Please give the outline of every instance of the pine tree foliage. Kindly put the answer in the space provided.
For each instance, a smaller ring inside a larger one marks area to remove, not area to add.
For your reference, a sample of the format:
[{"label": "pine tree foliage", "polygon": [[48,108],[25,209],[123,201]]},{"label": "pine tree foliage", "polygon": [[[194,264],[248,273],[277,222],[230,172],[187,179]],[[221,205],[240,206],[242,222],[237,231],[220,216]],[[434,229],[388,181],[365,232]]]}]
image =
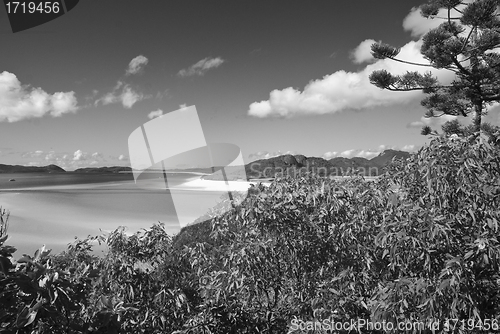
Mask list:
[{"label": "pine tree foliage", "polygon": [[[373,43],[372,54],[376,59],[389,59],[412,65],[448,70],[454,73],[454,80],[448,84],[443,84],[429,71],[422,73],[417,71],[399,75],[392,74],[385,70],[374,71],[370,76],[370,82],[380,88],[395,91],[421,90],[427,95],[420,103],[428,110],[425,117],[438,117],[443,115],[464,116],[474,113],[474,129],[478,132],[481,128],[481,120],[488,106],[500,101],[500,1],[496,0],[475,0],[471,1],[449,0],[431,0],[420,7],[421,15],[429,19],[444,19],[440,26],[429,31],[422,39],[421,53],[428,63],[424,64],[410,62],[397,58],[401,49],[382,43]],[[447,14],[443,17],[438,15],[444,11]],[[422,129],[427,133],[430,129]]]}]

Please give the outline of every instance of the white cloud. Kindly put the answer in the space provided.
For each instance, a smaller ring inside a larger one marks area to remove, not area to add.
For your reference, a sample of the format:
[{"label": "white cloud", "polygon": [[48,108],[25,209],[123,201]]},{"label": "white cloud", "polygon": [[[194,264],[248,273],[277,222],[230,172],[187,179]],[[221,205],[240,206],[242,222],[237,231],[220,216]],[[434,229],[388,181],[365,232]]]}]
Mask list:
[{"label": "white cloud", "polygon": [[201,76],[205,74],[209,69],[216,68],[226,61],[219,57],[215,58],[208,58],[208,57],[199,61],[186,69],[183,69],[178,72],[178,76],[183,77],[195,75],[199,75]]},{"label": "white cloud", "polygon": [[413,144],[409,144],[404,146],[400,149],[403,151],[412,152],[418,151],[417,150],[421,147]]},{"label": "white cloud", "polygon": [[371,45],[376,42],[375,40],[371,39],[367,39],[362,42],[351,52],[351,56],[353,60],[353,62],[358,64],[366,62],[370,62],[375,60],[371,53]]},{"label": "white cloud", "polygon": [[98,152],[91,153],[81,150],[77,150],[73,153],[52,151],[46,152],[40,151],[26,152],[22,154],[22,157],[27,158],[33,158],[30,163],[34,165],[44,165],[54,164],[67,170],[73,170],[78,168],[82,168],[94,166],[114,166],[121,165],[119,166],[127,165],[128,157],[125,155],[116,156],[108,155]]},{"label": "white cloud", "polygon": [[125,108],[130,108],[137,102],[143,99],[144,99],[144,95],[140,93],[138,93],[134,91],[128,86],[126,86],[123,90],[121,96],[120,94],[120,99],[122,103]]},{"label": "white cloud", "polygon": [[15,74],[5,71],[0,74],[0,121],[16,122],[24,119],[37,118],[47,115],[54,117],[58,117],[66,113],[73,113],[77,111],[77,100],[73,91],[69,92],[57,92],[51,95],[40,88],[33,88],[26,85],[22,86]]},{"label": "white cloud", "polygon": [[365,158],[369,160],[377,156],[384,151],[390,149],[411,152],[418,150],[421,147],[416,145],[411,144],[407,144],[402,147],[396,146],[383,145],[379,145],[377,149],[367,149],[369,150],[361,149],[354,149],[346,150],[342,152],[333,151],[324,153],[322,157],[327,160],[337,157],[351,158],[356,157],[360,157]]},{"label": "white cloud", "polygon": [[[403,22],[403,27],[406,31],[410,31],[413,37],[420,37],[427,33],[430,30],[438,27],[442,23],[446,21],[448,14],[446,9],[441,9],[438,13],[435,18],[431,18],[427,19],[420,14],[420,9],[415,6],[405,18]],[[450,17],[458,17],[461,15],[454,8],[450,12]],[[461,10],[465,7],[465,3],[456,7]],[[472,0],[465,0],[462,2],[467,3],[473,2]]]},{"label": "white cloud", "polygon": [[87,154],[81,150],[78,150],[74,152],[74,155],[73,160],[76,161],[86,160],[87,158]]},{"label": "white cloud", "polygon": [[[369,82],[369,76],[373,71],[384,69],[395,75],[401,75],[408,71],[421,70],[421,68],[393,61],[389,59],[384,59],[368,65],[362,70],[358,72],[347,72],[342,70],[325,76],[321,79],[314,80],[308,83],[302,91],[291,87],[279,90],[277,89],[272,91],[268,100],[253,103],[249,106],[248,115],[261,118],[274,116],[281,117],[291,117],[305,115],[312,115],[331,114],[346,110],[361,110],[375,107],[409,103],[412,100],[422,98],[424,94],[420,91],[400,92],[394,92],[380,89]],[[421,41],[411,41],[401,48],[399,58],[418,63],[427,63],[420,53]],[[454,74],[448,71],[430,68],[431,72],[444,82],[450,82]],[[359,60],[364,59],[360,56]]]},{"label": "white cloud", "polygon": [[91,155],[91,157],[95,159],[103,159],[104,157],[102,153],[96,152]]},{"label": "white cloud", "polygon": [[[443,20],[437,18],[433,19],[427,19],[423,17],[420,13],[420,9],[418,7],[414,7],[410,12],[405,18],[403,22],[403,27],[406,31],[410,31],[412,36],[417,37],[421,37],[430,30],[438,27],[443,21]],[[447,15],[444,11],[440,11],[439,16]]]},{"label": "white cloud", "polygon": [[21,157],[26,158],[30,157],[28,158],[40,157],[44,152],[40,150],[35,151],[25,152],[21,154]]},{"label": "white cloud", "polygon": [[382,150],[368,150],[354,149],[350,149],[352,150],[347,150],[339,153],[335,156],[347,158],[360,157],[368,159],[370,159],[380,154]]},{"label": "white cloud", "polygon": [[[268,99],[250,104],[248,111],[248,115],[261,118],[268,117],[291,117],[305,115],[312,115],[331,114],[346,110],[361,110],[375,107],[401,104],[405,104],[415,99],[421,99],[423,95],[422,91],[394,92],[378,88],[369,82],[369,75],[374,71],[384,69],[395,75],[401,75],[409,71],[429,71],[438,78],[440,82],[445,84],[449,83],[454,79],[454,75],[451,71],[439,70],[429,67],[424,68],[398,62],[388,59],[374,59],[371,55],[371,44],[375,41],[368,39],[361,42],[350,55],[355,63],[374,62],[357,72],[338,71],[310,82],[301,90],[291,87],[271,91]],[[403,24],[405,29],[411,31],[414,36],[420,36],[443,21],[440,19],[426,19],[420,16],[419,9],[414,8],[405,19]],[[399,59],[415,63],[428,64],[427,60],[421,55],[420,50],[422,43],[422,38],[417,41],[411,41],[400,48]]]},{"label": "white cloud", "polygon": [[331,152],[327,152],[322,155],[322,158],[326,160],[329,160],[338,156],[339,156],[339,152],[335,151],[329,151]]},{"label": "white cloud", "polygon": [[187,104],[183,103],[185,104],[180,104],[179,107],[181,109],[183,109],[187,107]]},{"label": "white cloud", "polygon": [[151,119],[162,116],[163,114],[163,110],[159,109],[155,111],[151,111],[148,115],[148,118]]},{"label": "white cloud", "polygon": [[112,92],[106,94],[100,99],[96,100],[95,105],[101,103],[104,105],[121,102],[124,107],[130,109],[135,103],[149,97],[135,91],[129,85],[122,82],[123,81],[118,81],[114,88]]},{"label": "white cloud", "polygon": [[430,126],[432,129],[440,131],[442,125],[448,121],[455,120],[453,119],[458,119],[461,124],[467,125],[472,122],[472,117],[465,117],[459,116],[461,117],[450,115],[443,115],[439,117],[431,117],[429,118],[422,116],[419,121],[415,121],[408,124],[407,127],[414,128],[421,128],[424,126]]},{"label": "white cloud", "polygon": [[145,66],[148,62],[148,58],[142,55],[139,55],[131,60],[128,67],[126,71],[126,75],[129,75],[136,74],[140,73]]}]

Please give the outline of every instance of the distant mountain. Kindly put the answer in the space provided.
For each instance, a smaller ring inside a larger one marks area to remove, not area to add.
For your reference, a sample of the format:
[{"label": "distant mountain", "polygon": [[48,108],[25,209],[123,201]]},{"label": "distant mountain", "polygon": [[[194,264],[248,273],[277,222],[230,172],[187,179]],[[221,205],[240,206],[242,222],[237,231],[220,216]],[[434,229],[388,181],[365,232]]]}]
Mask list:
[{"label": "distant mountain", "polygon": [[[292,174],[297,175],[303,172],[315,172],[323,176],[341,176],[350,174],[354,172],[366,176],[378,176],[384,172],[384,168],[394,159],[406,159],[410,157],[410,152],[389,149],[384,151],[377,156],[371,159],[367,159],[359,157],[348,158],[340,157],[333,158],[329,160],[317,157],[307,157],[303,155],[284,155],[267,159],[256,160],[244,166],[247,179],[273,178],[281,174],[288,175]],[[33,166],[5,165],[0,164],[0,173],[25,173],[29,172],[46,173],[51,173],[66,172],[65,170],[55,165],[40,167]],[[132,172],[132,168],[123,166],[115,166],[111,167],[93,167],[76,169],[73,173],[92,173],[101,174],[125,172]],[[243,175],[241,167],[228,167],[224,168],[226,175],[229,180],[237,180],[246,177]],[[201,178],[211,180],[222,180],[222,174],[219,166],[214,169],[220,171],[210,175],[206,175]],[[202,172],[211,173],[210,169],[199,169],[192,168],[184,169],[168,170],[171,172]]]},{"label": "distant mountain", "polygon": [[111,167],[98,167],[80,168],[75,170],[74,173],[97,173],[101,174],[106,173],[111,173],[128,172],[132,172],[132,168],[131,167],[121,166],[115,166]]},{"label": "distant mountain", "polygon": [[0,164],[0,173],[56,173],[67,172],[59,166],[53,164],[46,166],[30,166],[10,165]]},{"label": "distant mountain", "polygon": [[410,153],[408,152],[389,149],[384,151],[377,156],[370,160],[370,164],[371,163],[376,166],[380,167],[384,167],[385,166],[391,162],[393,158],[400,159],[407,159],[410,157]]},{"label": "distant mountain", "polygon": [[[394,150],[385,150],[376,157],[369,159],[358,157],[348,158],[342,157],[338,157],[328,160],[317,157],[307,157],[303,155],[284,155],[267,159],[263,159],[257,160],[245,165],[246,179],[273,178],[281,174],[292,174],[297,175],[302,172],[314,172],[323,176],[341,176],[350,174],[354,172],[365,176],[376,176],[380,175],[384,172],[384,168],[394,159],[406,159],[411,156],[409,152]],[[242,179],[242,175],[235,175],[236,168],[226,167],[228,180]],[[218,175],[212,175],[204,176],[203,179],[216,180],[221,180],[220,172]]]}]

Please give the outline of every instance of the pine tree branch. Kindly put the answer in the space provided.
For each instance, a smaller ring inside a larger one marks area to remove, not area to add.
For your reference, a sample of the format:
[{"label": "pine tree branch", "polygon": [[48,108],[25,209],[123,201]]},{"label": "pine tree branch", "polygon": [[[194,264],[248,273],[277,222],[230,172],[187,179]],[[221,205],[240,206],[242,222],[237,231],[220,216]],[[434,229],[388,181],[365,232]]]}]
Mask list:
[{"label": "pine tree branch", "polygon": [[431,67],[435,67],[430,64],[415,63],[415,62],[406,61],[399,59],[391,57],[386,57],[389,59],[406,64],[420,66]]},{"label": "pine tree branch", "polygon": [[486,97],[483,97],[483,100],[486,102],[491,102],[500,100],[500,94],[495,95]]},{"label": "pine tree branch", "polygon": [[450,88],[454,86],[446,86],[442,85],[438,86],[425,87],[421,86],[419,87],[405,88],[401,88],[396,85],[392,84],[391,85],[383,89],[386,89],[392,91],[415,91],[420,90],[431,89]]},{"label": "pine tree branch", "polygon": [[473,30],[472,28],[469,32],[469,33],[460,51],[460,53],[464,53],[463,52],[465,49],[468,43],[470,38],[472,35]]}]

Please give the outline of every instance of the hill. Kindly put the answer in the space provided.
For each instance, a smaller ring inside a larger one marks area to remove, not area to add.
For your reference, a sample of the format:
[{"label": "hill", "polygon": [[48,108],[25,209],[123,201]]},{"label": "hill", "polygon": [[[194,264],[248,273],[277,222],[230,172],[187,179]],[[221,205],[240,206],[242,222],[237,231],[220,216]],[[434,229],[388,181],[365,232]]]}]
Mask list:
[{"label": "hill", "polygon": [[[394,159],[406,159],[410,157],[410,152],[395,150],[385,150],[375,157],[371,159],[359,157],[348,158],[342,157],[336,157],[329,160],[317,157],[307,157],[303,155],[284,155],[267,159],[263,159],[257,160],[245,165],[245,170],[247,179],[252,179],[273,178],[280,175],[297,175],[304,172],[315,172],[322,176],[341,176],[356,173],[366,176],[376,176],[380,175],[384,172],[384,168]],[[243,177],[237,174],[237,168],[226,167],[226,171],[229,180],[241,179]],[[202,178],[212,180],[221,180],[221,173],[214,175],[207,175]]]},{"label": "hill", "polygon": [[0,173],[61,173],[66,171],[60,167],[52,164],[47,166],[28,166],[14,165],[10,165],[0,164]]},{"label": "hill", "polygon": [[132,168],[131,167],[121,166],[115,166],[111,167],[96,167],[80,168],[75,170],[74,173],[98,173],[100,174],[105,173],[111,173],[128,172],[132,172]]}]

